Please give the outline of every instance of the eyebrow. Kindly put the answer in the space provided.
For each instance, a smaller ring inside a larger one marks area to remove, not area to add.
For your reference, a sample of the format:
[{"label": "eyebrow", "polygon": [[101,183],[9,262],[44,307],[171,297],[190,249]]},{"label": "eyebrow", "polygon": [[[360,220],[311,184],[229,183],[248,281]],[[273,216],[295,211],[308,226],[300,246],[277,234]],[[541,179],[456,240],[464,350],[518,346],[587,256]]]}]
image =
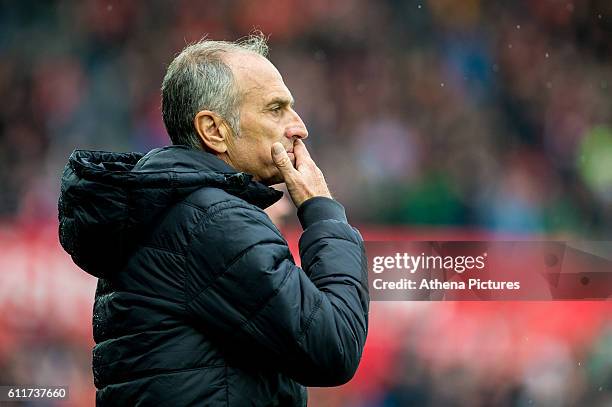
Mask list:
[{"label": "eyebrow", "polygon": [[285,106],[289,105],[293,107],[295,104],[295,100],[292,98],[276,97],[270,101],[266,104],[266,108],[272,105],[277,104],[281,106]]}]

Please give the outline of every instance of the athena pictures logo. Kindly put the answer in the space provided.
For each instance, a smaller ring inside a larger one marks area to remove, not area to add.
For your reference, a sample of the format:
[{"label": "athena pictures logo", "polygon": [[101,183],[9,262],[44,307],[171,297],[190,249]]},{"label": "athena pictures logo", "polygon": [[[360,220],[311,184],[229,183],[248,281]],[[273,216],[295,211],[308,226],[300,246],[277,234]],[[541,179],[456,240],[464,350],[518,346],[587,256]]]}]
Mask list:
[{"label": "athena pictures logo", "polygon": [[399,242],[365,242],[369,261],[369,279],[371,298],[377,301],[396,300],[508,300],[607,299],[612,298],[612,259],[608,257],[612,250],[611,242],[572,242],[520,241],[516,242],[498,241],[485,242],[481,241],[419,242],[413,241]]}]

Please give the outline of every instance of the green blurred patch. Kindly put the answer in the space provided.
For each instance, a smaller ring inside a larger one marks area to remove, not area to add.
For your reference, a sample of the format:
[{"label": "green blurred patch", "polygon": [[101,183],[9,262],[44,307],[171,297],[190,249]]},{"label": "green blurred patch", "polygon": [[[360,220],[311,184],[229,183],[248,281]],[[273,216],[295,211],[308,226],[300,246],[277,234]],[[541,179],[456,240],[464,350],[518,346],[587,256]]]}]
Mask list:
[{"label": "green blurred patch", "polygon": [[458,225],[466,223],[465,209],[448,178],[436,173],[430,173],[416,183],[408,185],[390,185],[385,188],[385,193],[378,195],[385,198],[379,200],[381,210],[377,215],[377,220],[386,223],[396,223],[418,225]]},{"label": "green blurred patch", "polygon": [[612,129],[604,126],[597,126],[588,131],[582,141],[580,147],[580,153],[578,157],[577,167],[582,178],[589,188],[595,193],[608,199],[612,199]]}]

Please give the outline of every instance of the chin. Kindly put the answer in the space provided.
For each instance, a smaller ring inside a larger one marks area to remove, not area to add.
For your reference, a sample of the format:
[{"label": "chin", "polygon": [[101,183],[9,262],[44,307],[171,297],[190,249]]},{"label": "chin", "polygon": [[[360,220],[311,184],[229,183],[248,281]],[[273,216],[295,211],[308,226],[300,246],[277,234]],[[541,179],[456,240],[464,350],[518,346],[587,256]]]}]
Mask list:
[{"label": "chin", "polygon": [[275,172],[277,173],[272,174],[269,176],[264,178],[260,178],[259,181],[260,182],[267,186],[270,186],[279,184],[284,183],[284,179],[283,178],[279,172]]}]

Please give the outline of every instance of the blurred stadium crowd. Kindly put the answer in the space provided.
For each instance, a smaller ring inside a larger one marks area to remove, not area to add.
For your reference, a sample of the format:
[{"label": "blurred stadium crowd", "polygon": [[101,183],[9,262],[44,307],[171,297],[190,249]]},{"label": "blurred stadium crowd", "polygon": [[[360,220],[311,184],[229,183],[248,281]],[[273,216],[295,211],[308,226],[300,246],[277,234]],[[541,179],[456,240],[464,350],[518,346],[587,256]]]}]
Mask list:
[{"label": "blurred stadium crowd", "polygon": [[271,58],[283,74],[311,135],[310,144],[337,197],[349,207],[355,221],[436,225],[464,225],[523,232],[566,232],[600,238],[612,229],[612,94],[612,5],[604,0],[575,2],[547,0],[537,2],[425,1],[421,2],[346,0],[293,0],[206,2],[119,2],[90,0],[81,2],[4,2],[0,19],[0,95],[5,102],[0,115],[0,186],[0,216],[55,217],[59,172],[72,148],[143,151],[168,143],[160,114],[160,85],[166,65],[184,45],[207,34],[213,39],[235,39],[257,27],[270,35]]},{"label": "blurred stadium crowd", "polygon": [[[394,0],[138,1],[4,1],[0,1],[0,180],[0,242],[4,243],[0,272],[20,270],[19,256],[40,255],[34,269],[49,263],[69,292],[80,292],[93,299],[93,286],[67,260],[54,240],[60,174],[70,152],[76,148],[142,152],[168,143],[160,112],[160,84],[167,65],[183,46],[206,35],[214,39],[237,39],[257,27],[270,36],[271,60],[277,65],[296,100],[296,107],[310,130],[309,145],[335,196],[348,208],[351,221],[357,224],[457,228],[468,231],[484,230],[533,236],[608,239],[612,230],[612,2],[605,0],[571,1]],[[546,335],[534,346],[521,342],[552,316],[540,312],[538,323],[513,325],[499,319],[523,315],[485,303],[468,309],[474,317],[455,320],[459,315],[450,304],[373,306],[372,339],[355,382],[340,390],[312,392],[313,405],[346,406],[466,405],[609,405],[612,401],[612,329],[609,306],[563,306],[564,317],[553,317],[565,330]],[[0,292],[0,385],[61,377],[72,383],[74,405],[91,404],[89,302],[76,311],[57,305],[43,305],[24,318],[25,303],[15,304],[19,292],[5,287]],[[424,349],[446,336],[459,344],[444,349],[450,361],[435,363],[437,353]],[[510,364],[519,343],[537,353],[530,362]],[[582,320],[585,336],[574,341],[569,318]],[[392,336],[387,321],[401,315],[405,321]],[[60,322],[50,321],[45,312],[59,306]],[[421,317],[436,320],[436,329],[424,330]],[[39,284],[39,298],[51,295],[48,286]],[[483,334],[490,347],[477,352]],[[538,310],[545,305],[531,304],[521,311]],[[487,359],[487,351],[505,356]]]}]

